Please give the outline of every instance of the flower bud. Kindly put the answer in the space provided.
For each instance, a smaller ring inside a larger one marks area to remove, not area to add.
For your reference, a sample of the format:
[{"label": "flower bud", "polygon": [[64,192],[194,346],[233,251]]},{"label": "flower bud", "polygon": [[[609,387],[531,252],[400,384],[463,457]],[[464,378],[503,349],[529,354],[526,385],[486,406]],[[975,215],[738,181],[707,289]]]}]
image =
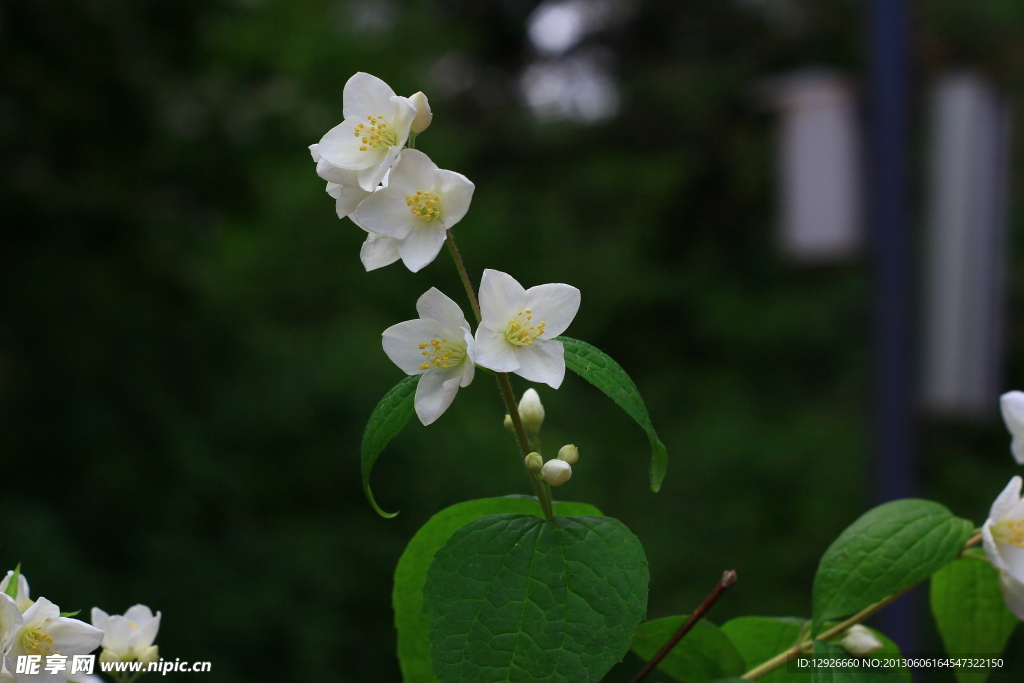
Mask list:
[{"label": "flower bud", "polygon": [[533,435],[536,436],[540,429],[545,417],[545,411],[536,390],[530,388],[525,391],[519,404],[518,409],[524,428]]},{"label": "flower bud", "polygon": [[410,131],[414,134],[418,134],[424,131],[432,123],[432,114],[427,97],[421,92],[417,92],[409,98],[409,99],[415,107],[417,112],[411,125]]},{"label": "flower bud", "polygon": [[504,418],[504,428],[510,432],[515,434],[515,429],[510,415],[506,414]]},{"label": "flower bud", "polygon": [[572,474],[571,466],[563,460],[554,459],[544,463],[541,472],[541,477],[552,486],[558,486],[564,483],[570,479]]},{"label": "flower bud", "polygon": [[877,651],[883,647],[883,643],[876,637],[874,633],[867,628],[859,624],[855,624],[849,628],[846,634],[840,641],[840,645],[850,653],[860,655],[868,654]]},{"label": "flower bud", "polygon": [[572,444],[567,444],[560,449],[557,455],[558,459],[566,462],[571,465],[577,462],[579,455],[578,448]]},{"label": "flower bud", "polygon": [[532,452],[525,457],[525,463],[526,469],[532,473],[537,473],[541,471],[543,466],[543,460],[541,455],[536,452]]}]

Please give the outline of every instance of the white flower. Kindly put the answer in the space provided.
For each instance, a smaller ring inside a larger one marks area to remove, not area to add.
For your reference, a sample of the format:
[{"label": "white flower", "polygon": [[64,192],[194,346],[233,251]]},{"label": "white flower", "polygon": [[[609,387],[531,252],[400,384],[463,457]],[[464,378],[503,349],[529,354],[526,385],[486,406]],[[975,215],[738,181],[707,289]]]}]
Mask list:
[{"label": "white flower", "polygon": [[384,351],[393,362],[409,375],[423,374],[417,385],[414,404],[417,415],[425,426],[437,420],[451,404],[460,386],[468,386],[475,375],[475,346],[470,327],[458,305],[434,287],[419,297],[416,305],[420,318],[403,322],[388,328],[382,334]]},{"label": "white flower", "polygon": [[14,643],[15,637],[24,624],[23,614],[10,596],[0,593],[0,682],[14,681],[14,676],[8,669],[6,665],[6,658]]},{"label": "white flower", "polygon": [[[15,602],[19,610],[23,613],[34,603],[30,598],[29,585],[25,576],[19,572]],[[14,572],[8,569],[7,575],[0,581],[0,593],[7,593],[8,588]]]},{"label": "white flower", "polygon": [[[61,617],[59,608],[47,599],[41,597],[24,613],[22,626],[18,631],[13,641],[9,656],[10,661],[15,661],[18,655],[42,655],[44,662],[46,656],[59,653],[68,657],[78,654],[88,654],[98,647],[103,639],[103,631],[73,618]],[[65,672],[47,673],[43,667],[39,674],[31,675],[14,673],[18,683],[38,683],[44,681],[55,683],[63,683],[66,679]]]},{"label": "white flower", "polygon": [[144,662],[157,661],[159,647],[152,645],[159,629],[161,617],[160,611],[154,616],[149,607],[139,604],[128,609],[124,615],[110,615],[95,606],[92,611],[92,624],[103,631],[101,661],[129,661],[138,660]]},{"label": "white flower", "polygon": [[529,388],[524,392],[523,396],[518,405],[518,411],[525,430],[536,436],[539,431],[545,417],[545,412],[539,396],[535,389]]},{"label": "white flower", "polygon": [[417,113],[416,108],[408,98],[396,96],[393,90],[379,78],[360,72],[350,78],[344,88],[343,112],[345,120],[326,134],[319,142],[317,152],[330,164],[344,170],[357,171],[357,185],[367,191],[372,191],[394,163],[408,138],[412,122]]},{"label": "white flower", "polygon": [[565,369],[563,345],[553,339],[566,329],[577,313],[580,303],[580,291],[574,287],[564,284],[546,284],[525,290],[516,280],[506,273],[489,269],[484,271],[479,292],[482,321],[476,333],[477,362],[482,366],[498,372],[513,372],[531,381],[547,384],[556,390],[563,380]]},{"label": "white flower", "polygon": [[1002,414],[1007,427],[1012,436],[1011,451],[1018,464],[1024,465],[1024,392],[1018,391],[1012,391],[1002,395],[1000,401]]},{"label": "white flower", "polygon": [[859,624],[855,624],[848,629],[845,636],[840,640],[840,645],[850,653],[857,655],[862,655],[871,653],[881,649],[884,645],[871,630]]},{"label": "white flower", "polygon": [[416,93],[409,98],[415,107],[417,112],[411,126],[411,133],[417,135],[425,130],[429,126],[432,121],[432,114],[428,99],[422,91]]},{"label": "white flower", "polygon": [[474,184],[460,174],[446,170],[441,170],[422,152],[410,149],[403,152],[389,175],[388,186],[368,197],[359,204],[354,214],[354,220],[366,230],[395,239],[398,251],[404,263],[411,271],[416,272],[434,260],[445,241],[446,231],[461,220],[468,210],[474,189]]},{"label": "white flower", "polygon": [[400,258],[397,240],[370,232],[363,244],[360,251],[360,258],[367,272],[392,264]]},{"label": "white flower", "polygon": [[563,484],[571,478],[572,474],[571,465],[563,460],[554,459],[545,462],[541,470],[541,477],[553,486],[558,486]]},{"label": "white flower", "polygon": [[1021,476],[1014,476],[992,505],[989,516],[982,528],[984,549],[991,563],[1000,571],[1005,572],[1018,582],[1024,582],[1024,501],[1021,497],[1022,481]]},{"label": "white flower", "polygon": [[1024,582],[1019,581],[1005,572],[1000,572],[1000,586],[1008,609],[1020,620],[1024,620]]}]

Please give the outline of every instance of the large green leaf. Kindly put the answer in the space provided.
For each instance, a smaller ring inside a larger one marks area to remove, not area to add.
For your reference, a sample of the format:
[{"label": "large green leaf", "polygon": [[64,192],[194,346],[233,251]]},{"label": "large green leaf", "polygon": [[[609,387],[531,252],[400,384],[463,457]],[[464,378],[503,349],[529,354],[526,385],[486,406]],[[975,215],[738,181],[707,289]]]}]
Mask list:
[{"label": "large green leaf", "polygon": [[652,458],[650,466],[650,478],[652,491],[657,492],[660,488],[666,473],[668,460],[666,448],[656,434],[645,405],[635,384],[617,362],[592,345],[582,341],[560,336],[554,339],[563,343],[565,363],[567,367],[601,390],[632,417],[645,431],[652,449]]},{"label": "large green leaf", "polygon": [[374,410],[365,428],[361,448],[361,460],[362,480],[364,491],[370,503],[376,512],[386,518],[392,518],[399,513],[385,513],[377,504],[372,493],[369,481],[371,472],[377,458],[393,437],[399,433],[414,413],[414,396],[420,375],[413,375],[405,378],[385,394]]},{"label": "large green leaf", "polygon": [[[745,670],[745,661],[728,637],[716,625],[702,618],[667,655],[658,666],[659,670],[678,680],[687,683],[702,683],[713,679],[741,675]],[[633,637],[632,648],[642,659],[650,660],[686,621],[688,614],[657,619],[641,624]]]},{"label": "large green leaf", "polygon": [[[904,676],[894,669],[880,668],[870,668],[862,666],[832,666],[812,669],[811,683],[906,683]],[[840,647],[823,641],[815,640],[813,647],[813,654],[819,658],[833,660],[857,660],[853,657]]]},{"label": "large green leaf", "polygon": [[557,683],[597,681],[624,656],[646,608],[649,574],[643,550],[637,538],[618,520],[600,516],[557,517],[551,522],[531,515],[501,514],[479,518],[460,528],[436,554],[424,587],[424,608],[430,620],[431,655],[435,674],[441,682],[546,681]]},{"label": "large green leaf", "polygon": [[921,582],[950,561],[962,550],[973,529],[972,522],[955,517],[947,508],[931,501],[916,499],[904,499],[883,504],[867,512],[844,531],[828,549],[822,558],[813,584],[813,617],[816,630],[824,621],[857,612],[886,597]]},{"label": "large green leaf", "polygon": [[[730,639],[745,661],[746,670],[750,670],[794,646],[808,620],[796,618],[776,618],[749,616],[735,618],[722,625],[721,630]],[[785,666],[764,675],[760,680],[764,683],[794,681],[809,682],[810,672],[788,672]]]},{"label": "large green leaf", "polygon": [[[948,564],[932,576],[930,594],[931,608],[947,653],[955,657],[995,657],[1002,653],[1018,622],[1015,616],[1007,609],[999,585],[999,575],[983,555],[967,553],[962,558]],[[955,668],[954,672],[959,683],[983,683],[991,671],[987,668]]]},{"label": "large green leaf", "polygon": [[[403,553],[396,568],[393,595],[393,605],[398,636],[398,655],[405,683],[430,683],[435,681],[430,660],[429,621],[423,610],[423,588],[429,567],[437,550],[443,546],[456,530],[473,520],[490,514],[513,513],[543,516],[542,509],[534,497],[510,497],[466,501],[449,507],[434,515],[414,536]],[[602,515],[596,507],[584,503],[554,502],[554,512],[560,516],[583,515]]]}]

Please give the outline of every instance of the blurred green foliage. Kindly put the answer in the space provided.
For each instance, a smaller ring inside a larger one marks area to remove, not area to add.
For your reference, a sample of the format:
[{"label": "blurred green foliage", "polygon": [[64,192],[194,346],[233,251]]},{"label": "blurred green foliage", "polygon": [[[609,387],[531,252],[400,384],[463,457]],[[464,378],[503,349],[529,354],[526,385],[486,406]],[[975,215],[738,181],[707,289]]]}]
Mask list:
[{"label": "blurred green foliage", "polygon": [[[583,307],[567,334],[593,343],[617,359],[639,384],[672,461],[661,494],[647,489],[647,439],[629,419],[583,380],[570,376],[558,392],[539,387],[548,415],[543,441],[550,449],[574,441],[583,455],[561,496],[592,503],[625,522],[643,541],[652,567],[650,618],[690,612],[725,568],[739,568],[741,582],[714,611],[717,623],[742,614],[807,615],[816,560],[835,536],[867,507],[867,265],[798,269],[778,257],[774,240],[772,121],[749,98],[753,83],[790,68],[821,63],[858,73],[864,65],[861,6],[852,2],[638,2],[629,21],[593,38],[613,55],[623,103],[618,117],[601,124],[537,123],[520,103],[515,80],[532,55],[524,28],[534,0],[57,1],[0,4],[0,208],[5,226],[0,251],[0,440],[6,481],[0,503],[0,562],[22,564],[34,588],[70,611],[97,605],[114,614],[139,601],[165,612],[159,643],[163,657],[212,661],[217,681],[267,680],[386,681],[399,679],[390,607],[391,574],[405,544],[432,513],[461,500],[528,491],[496,390],[483,374],[430,429],[412,423],[381,457],[373,484],[382,507],[403,510],[394,521],[378,519],[361,495],[358,448],[363,426],[378,398],[402,376],[379,349],[380,331],[413,315],[415,298],[432,285],[459,299],[462,289],[445,256],[417,275],[397,265],[366,274],[356,258],[363,232],[336,216],[305,148],[341,120],[343,82],[359,69],[384,78],[401,94],[427,91],[436,117],[417,147],[476,182],[474,204],[455,232],[474,279],[487,266],[510,272],[526,286],[562,280],[583,290]],[[979,64],[998,76],[1019,105],[1023,11],[1017,3],[993,0],[967,5],[944,0],[919,10],[916,23],[922,79],[944,67]],[[1011,473],[1007,436],[996,416],[979,426],[921,421],[922,492],[979,523]],[[1017,255],[1011,267],[1011,365],[1007,388],[1021,386],[1024,273]],[[445,57],[459,60],[476,79],[462,90],[439,88],[433,66]],[[640,666],[632,654],[613,675],[624,681]],[[1022,239],[1016,201],[1012,243],[1019,256]]]}]

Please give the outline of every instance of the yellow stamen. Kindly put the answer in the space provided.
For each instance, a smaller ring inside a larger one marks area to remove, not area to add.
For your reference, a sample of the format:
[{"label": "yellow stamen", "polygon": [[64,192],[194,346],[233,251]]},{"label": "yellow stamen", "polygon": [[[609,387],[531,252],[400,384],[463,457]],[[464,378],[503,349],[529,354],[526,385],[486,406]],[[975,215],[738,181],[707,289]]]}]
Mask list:
[{"label": "yellow stamen", "polygon": [[406,196],[406,202],[414,216],[425,221],[430,221],[440,217],[440,198],[432,193],[419,190],[413,195]]}]

